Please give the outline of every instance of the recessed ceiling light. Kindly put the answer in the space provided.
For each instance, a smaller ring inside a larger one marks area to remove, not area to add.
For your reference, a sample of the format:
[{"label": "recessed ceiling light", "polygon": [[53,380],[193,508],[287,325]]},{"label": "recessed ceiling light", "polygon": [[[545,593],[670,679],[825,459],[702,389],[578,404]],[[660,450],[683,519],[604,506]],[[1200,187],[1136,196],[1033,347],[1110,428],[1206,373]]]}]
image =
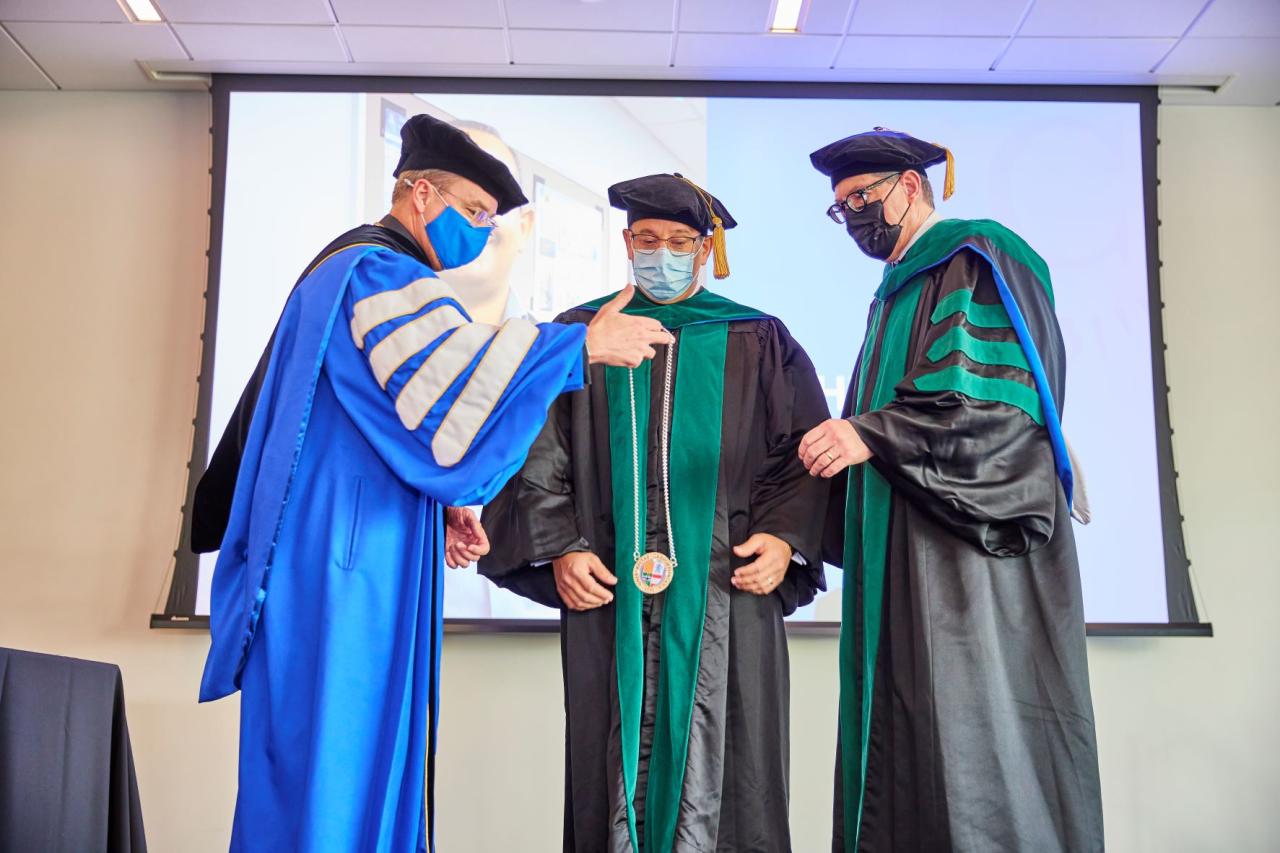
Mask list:
[{"label": "recessed ceiling light", "polygon": [[775,0],[770,28],[770,32],[779,33],[799,33],[799,24],[803,9],[805,5],[805,0]]},{"label": "recessed ceiling light", "polygon": [[151,0],[120,0],[121,6],[133,22],[160,22],[164,20]]}]

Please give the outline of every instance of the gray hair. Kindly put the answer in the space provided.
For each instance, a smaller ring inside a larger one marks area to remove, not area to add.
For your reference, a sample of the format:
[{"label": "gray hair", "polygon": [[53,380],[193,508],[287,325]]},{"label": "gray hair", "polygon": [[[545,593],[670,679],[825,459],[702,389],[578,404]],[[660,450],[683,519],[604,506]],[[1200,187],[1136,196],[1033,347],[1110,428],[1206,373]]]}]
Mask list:
[{"label": "gray hair", "polygon": [[935,203],[933,189],[927,174],[921,170],[911,170],[916,172],[920,178],[923,199],[931,209],[935,208]]},{"label": "gray hair", "polygon": [[877,180],[883,179],[895,174],[901,174],[907,171],[911,171],[919,176],[921,183],[921,194],[924,201],[931,209],[935,209],[935,203],[933,189],[931,184],[927,175],[923,170],[909,169],[902,172],[896,172],[890,171],[875,173],[870,176]]},{"label": "gray hair", "polygon": [[423,170],[403,170],[396,180],[391,199],[393,205],[397,203],[407,195],[417,181],[425,179],[441,190],[445,190],[459,177],[453,173],[438,169],[427,169]]}]

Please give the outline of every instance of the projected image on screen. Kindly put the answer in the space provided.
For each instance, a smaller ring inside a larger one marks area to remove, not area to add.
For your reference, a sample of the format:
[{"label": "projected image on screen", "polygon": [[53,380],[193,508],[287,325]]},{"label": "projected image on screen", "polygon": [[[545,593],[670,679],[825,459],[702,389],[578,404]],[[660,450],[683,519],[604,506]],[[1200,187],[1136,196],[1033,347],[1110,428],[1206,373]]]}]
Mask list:
[{"label": "projected image on screen", "polygon": [[[453,122],[511,168],[531,202],[506,214],[482,256],[469,266],[443,274],[481,321],[521,315],[539,321],[622,286],[627,279],[623,213],[609,208],[605,188],[620,180],[656,172],[679,172],[714,191],[740,223],[727,237],[733,275],[711,287],[780,318],[814,361],[833,413],[839,413],[883,265],[862,256],[845,233],[825,216],[831,186],[809,166],[807,153],[841,136],[883,125],[949,146],[957,160],[957,194],[938,208],[943,217],[996,218],[1023,236],[1050,264],[1069,361],[1064,426],[1087,480],[1094,522],[1076,529],[1088,619],[1092,622],[1165,622],[1168,618],[1153,389],[1139,109],[1136,103],[1111,103],[423,94],[231,92],[220,282],[208,430],[217,440],[303,266],[335,235],[387,212],[402,122],[420,112]],[[555,613],[490,585],[470,568],[446,576],[446,617],[477,619],[555,618]],[[842,572],[827,568],[828,593],[795,615],[796,620],[838,621]],[[213,554],[202,559],[197,613],[206,613]]]}]

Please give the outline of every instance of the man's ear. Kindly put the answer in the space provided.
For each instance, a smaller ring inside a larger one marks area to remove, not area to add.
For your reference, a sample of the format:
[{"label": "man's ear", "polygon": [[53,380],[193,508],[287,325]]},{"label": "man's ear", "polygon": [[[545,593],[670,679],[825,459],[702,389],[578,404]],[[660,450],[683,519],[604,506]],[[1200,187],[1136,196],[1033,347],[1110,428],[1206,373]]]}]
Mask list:
[{"label": "man's ear", "polygon": [[713,248],[713,238],[709,236],[704,236],[699,252],[699,264],[706,264]]},{"label": "man's ear", "polygon": [[426,222],[431,222],[443,212],[446,205],[438,192],[439,188],[424,178],[420,178],[414,185],[412,192],[414,199],[423,202],[422,216]]},{"label": "man's ear", "polygon": [[909,170],[902,173],[901,179],[904,183],[904,189],[907,193],[910,201],[921,199],[923,185],[920,174],[914,170]]},{"label": "man's ear", "polygon": [[528,206],[521,212],[519,222],[520,246],[525,245],[533,231],[536,220],[536,209],[532,206]]}]

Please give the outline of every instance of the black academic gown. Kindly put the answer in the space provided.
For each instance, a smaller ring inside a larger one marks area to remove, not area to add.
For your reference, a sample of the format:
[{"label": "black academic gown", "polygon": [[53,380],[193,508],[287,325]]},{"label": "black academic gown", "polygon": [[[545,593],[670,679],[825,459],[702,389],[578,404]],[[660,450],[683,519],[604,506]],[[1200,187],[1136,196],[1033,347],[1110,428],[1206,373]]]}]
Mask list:
[{"label": "black academic gown", "polygon": [[[190,544],[192,552],[203,553],[219,550],[227,527],[238,471],[253,414],[270,358],[275,333],[266,345],[254,372],[249,379],[233,413],[196,488],[193,499]],[[421,248],[399,221],[388,214],[379,223],[362,225],[348,231],[331,241],[307,266],[299,278],[298,284],[323,260],[339,250],[358,244],[374,244],[413,257],[425,264],[430,265]]]},{"label": "black academic gown", "polygon": [[[731,322],[726,349],[721,463],[698,682],[674,849],[678,851],[789,851],[788,814],[789,732],[789,671],[784,616],[812,599],[824,586],[819,548],[827,482],[810,478],[797,459],[797,445],[807,430],[828,417],[824,396],[808,356],[775,319]],[[619,583],[631,583],[631,566],[615,567],[608,410],[603,368],[598,366],[588,389],[559,398],[523,469],[484,511],[483,521],[494,547],[479,569],[500,586],[552,607],[562,608],[548,560],[574,550],[593,550],[619,577]],[[621,773],[618,697],[614,650],[615,610],[612,604],[587,612],[561,611],[561,636],[566,716],[564,850],[580,853],[630,850]],[[731,573],[746,562],[729,549],[758,531],[786,540],[806,564],[792,563],[781,586],[764,598],[732,588]],[[663,595],[645,600],[646,675],[636,814],[641,815],[654,707]],[[648,461],[648,550],[666,550],[660,465],[661,394],[656,380],[651,402]],[[654,359],[653,377],[664,375],[666,347]],[[571,310],[560,321],[585,323],[591,315]],[[671,489],[680,488],[680,471],[671,470]]]},{"label": "black academic gown", "polygon": [[[1070,513],[1045,429],[1008,403],[979,400],[951,391],[927,393],[913,389],[912,378],[952,364],[1031,387],[1031,375],[1015,367],[975,363],[958,352],[934,362],[926,353],[957,326],[978,338],[1018,345],[1013,329],[973,326],[961,312],[942,319],[934,307],[955,291],[970,290],[979,306],[1000,306],[990,264],[967,250],[925,273],[906,356],[907,374],[891,404],[851,418],[874,457],[870,462],[892,487],[879,652],[876,658],[859,851],[1021,851],[1087,853],[1103,849],[1102,818],[1095,735],[1086,657],[1081,586]],[[1056,400],[1064,399],[1065,357],[1053,311],[1037,285],[1023,289],[1023,311],[1040,344],[1040,354]],[[826,532],[826,558],[835,565],[842,561],[847,472],[834,483]],[[844,853],[852,834],[844,824],[840,753],[837,749],[833,851]],[[855,659],[862,659],[862,624],[843,626],[856,632]],[[845,583],[861,584],[860,574],[846,570]],[[844,416],[853,412],[852,386]]]}]

